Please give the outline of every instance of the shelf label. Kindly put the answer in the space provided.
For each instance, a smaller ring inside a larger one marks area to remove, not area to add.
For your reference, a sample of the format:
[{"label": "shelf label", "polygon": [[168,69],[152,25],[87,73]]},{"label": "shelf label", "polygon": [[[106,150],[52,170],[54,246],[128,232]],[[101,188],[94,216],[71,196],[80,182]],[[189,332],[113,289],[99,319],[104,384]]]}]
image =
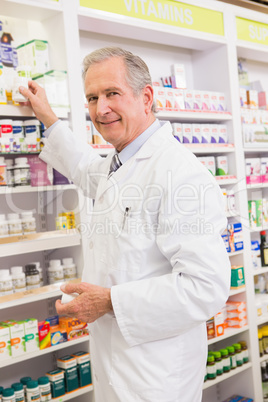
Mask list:
[{"label": "shelf label", "polygon": [[97,10],[114,13],[130,17],[138,18],[144,20],[161,23],[178,27],[224,36],[223,13],[216,11],[171,0],[98,0],[97,2],[94,0],[80,0],[80,6]]},{"label": "shelf label", "polygon": [[248,41],[255,43],[266,45],[268,45],[268,24],[266,24],[258,22],[237,17],[236,16],[237,38],[238,39]]}]

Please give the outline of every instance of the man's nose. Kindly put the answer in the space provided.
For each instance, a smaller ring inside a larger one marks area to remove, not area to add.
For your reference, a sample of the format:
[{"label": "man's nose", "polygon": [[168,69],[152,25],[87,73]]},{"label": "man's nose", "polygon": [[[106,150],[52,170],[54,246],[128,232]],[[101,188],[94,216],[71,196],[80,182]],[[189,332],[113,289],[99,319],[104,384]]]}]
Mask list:
[{"label": "man's nose", "polygon": [[109,104],[109,100],[105,97],[100,97],[98,98],[97,107],[97,115],[101,116],[106,114],[110,112],[111,110]]}]

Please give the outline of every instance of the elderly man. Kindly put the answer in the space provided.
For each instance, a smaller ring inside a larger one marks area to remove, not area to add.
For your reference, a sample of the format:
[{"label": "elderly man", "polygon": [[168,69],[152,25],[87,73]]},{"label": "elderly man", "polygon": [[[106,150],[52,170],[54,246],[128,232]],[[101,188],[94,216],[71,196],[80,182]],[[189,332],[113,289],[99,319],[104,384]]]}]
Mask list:
[{"label": "elderly man", "polygon": [[79,293],[76,299],[66,304],[56,301],[58,314],[78,317],[92,324],[90,340],[96,402],[200,402],[207,355],[206,321],[220,310],[228,296],[230,280],[230,264],[221,235],[226,223],[221,193],[214,178],[198,161],[195,156],[173,137],[170,122],[160,122],[154,115],[152,82],[147,66],[138,56],[119,48],[105,48],[94,51],[84,59],[84,84],[90,117],[97,130],[116,149],[104,159],[99,157],[91,147],[80,141],[57,118],[49,106],[44,91],[35,82],[30,82],[29,89],[21,88],[22,94],[29,98],[36,116],[48,127],[46,144],[40,157],[69,178],[95,201],[87,243],[87,253],[81,285],[68,284],[62,289],[67,293]]}]

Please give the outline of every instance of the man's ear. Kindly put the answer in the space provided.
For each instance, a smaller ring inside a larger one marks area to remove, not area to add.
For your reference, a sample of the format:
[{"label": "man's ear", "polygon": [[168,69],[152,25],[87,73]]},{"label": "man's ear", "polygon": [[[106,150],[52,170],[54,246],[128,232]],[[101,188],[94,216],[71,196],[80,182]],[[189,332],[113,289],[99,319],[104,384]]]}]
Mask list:
[{"label": "man's ear", "polygon": [[145,86],[143,90],[143,97],[144,101],[145,111],[147,114],[151,112],[151,110],[153,102],[153,90],[152,86],[148,84],[148,85]]}]

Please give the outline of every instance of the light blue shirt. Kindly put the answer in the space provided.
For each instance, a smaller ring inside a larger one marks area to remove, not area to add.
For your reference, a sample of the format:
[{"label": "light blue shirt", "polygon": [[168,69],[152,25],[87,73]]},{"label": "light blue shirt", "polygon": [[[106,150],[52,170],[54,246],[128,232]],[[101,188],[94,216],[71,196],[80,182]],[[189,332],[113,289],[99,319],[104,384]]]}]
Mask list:
[{"label": "light blue shirt", "polygon": [[[142,146],[161,126],[161,125],[158,119],[156,119],[145,131],[136,138],[119,153],[118,154],[120,160],[122,164],[124,163],[134,155],[136,154],[136,153]],[[54,124],[49,127],[45,132],[44,134],[47,139],[53,129],[60,121],[61,120],[57,120]]]}]

